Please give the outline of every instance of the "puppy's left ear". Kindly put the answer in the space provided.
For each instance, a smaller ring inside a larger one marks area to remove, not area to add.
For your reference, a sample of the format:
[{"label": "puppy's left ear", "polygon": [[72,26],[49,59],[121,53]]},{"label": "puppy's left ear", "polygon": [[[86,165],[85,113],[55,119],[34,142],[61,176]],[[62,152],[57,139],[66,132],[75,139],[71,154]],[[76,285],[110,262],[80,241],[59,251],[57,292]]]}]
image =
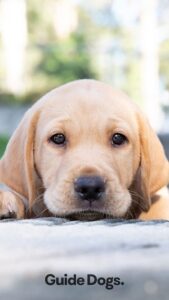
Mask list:
[{"label": "puppy's left ear", "polygon": [[140,163],[139,167],[137,171],[137,177],[135,180],[137,183],[137,187],[142,198],[145,206],[145,211],[147,211],[151,204],[151,196],[157,191],[164,186],[168,184],[169,180],[169,163],[165,155],[163,147],[159,139],[146,118],[141,112],[138,112],[137,117],[139,129],[140,149]]},{"label": "puppy's left ear", "polygon": [[37,176],[35,168],[34,155],[34,145],[36,129],[37,124],[40,112],[33,107],[27,111],[21,122],[18,127],[15,131],[8,144],[4,155],[0,161],[0,182],[5,183],[9,187],[15,192],[19,194],[28,199],[29,203],[29,209],[31,206],[33,201],[36,197],[36,189]]}]

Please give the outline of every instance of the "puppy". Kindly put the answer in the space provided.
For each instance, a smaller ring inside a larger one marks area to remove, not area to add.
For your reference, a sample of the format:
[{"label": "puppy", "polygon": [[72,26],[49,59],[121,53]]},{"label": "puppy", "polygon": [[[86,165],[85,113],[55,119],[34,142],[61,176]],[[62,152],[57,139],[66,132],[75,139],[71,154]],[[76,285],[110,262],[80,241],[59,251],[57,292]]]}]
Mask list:
[{"label": "puppy", "polygon": [[116,218],[169,219],[169,196],[161,196],[157,194],[158,190],[166,185],[169,180],[169,165],[164,153],[161,143],[149,124],[144,115],[136,105],[124,94],[103,83],[92,80],[78,80],[55,89],[48,93],[28,110],[9,142],[4,155],[0,162],[0,182],[4,183],[7,189],[0,192],[0,217],[7,217],[14,214],[18,218],[49,216],[51,215],[73,219],[86,220],[95,220],[105,218]]}]

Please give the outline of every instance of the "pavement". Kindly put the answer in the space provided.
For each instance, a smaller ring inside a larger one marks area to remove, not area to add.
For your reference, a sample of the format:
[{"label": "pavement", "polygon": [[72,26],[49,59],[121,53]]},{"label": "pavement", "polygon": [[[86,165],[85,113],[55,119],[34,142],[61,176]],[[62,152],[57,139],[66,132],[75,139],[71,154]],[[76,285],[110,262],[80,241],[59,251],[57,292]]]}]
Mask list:
[{"label": "pavement", "polygon": [[[40,219],[18,220],[0,220],[0,299],[11,300],[39,300],[61,300],[92,299],[103,300],[112,299],[121,300],[125,299],[136,300],[158,299],[169,300],[169,221],[139,221],[131,220],[127,221],[121,220],[106,220],[90,222],[69,221],[65,219],[53,218],[42,218]],[[59,280],[62,285],[52,284],[54,280]],[[45,279],[48,274],[52,274],[47,280],[50,285],[45,283]],[[84,283],[79,286],[78,281],[79,276]],[[63,282],[60,280],[63,276]]]}]

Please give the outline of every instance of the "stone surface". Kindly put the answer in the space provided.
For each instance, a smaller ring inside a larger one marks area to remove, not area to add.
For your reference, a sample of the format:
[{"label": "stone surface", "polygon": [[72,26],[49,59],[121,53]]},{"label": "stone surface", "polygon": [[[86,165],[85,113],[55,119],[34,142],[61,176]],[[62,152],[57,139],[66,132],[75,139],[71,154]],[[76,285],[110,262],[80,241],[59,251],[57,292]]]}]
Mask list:
[{"label": "stone surface", "polygon": [[[56,300],[96,299],[100,300],[105,299],[114,299],[119,300],[128,299],[132,300],[153,299],[169,300],[169,222],[165,221],[152,221],[148,222],[136,221],[107,220],[91,222],[71,222],[64,219],[50,218],[26,220],[17,221],[11,220],[2,220],[0,223],[0,299],[25,300],[25,299]],[[114,288],[109,290],[102,286],[97,285],[90,286],[86,285],[80,286],[49,286],[44,283],[45,276],[48,272],[60,277],[66,273],[69,276],[76,274],[86,279],[87,274],[92,273],[99,277],[120,277],[121,281],[125,285],[114,286]]]}]

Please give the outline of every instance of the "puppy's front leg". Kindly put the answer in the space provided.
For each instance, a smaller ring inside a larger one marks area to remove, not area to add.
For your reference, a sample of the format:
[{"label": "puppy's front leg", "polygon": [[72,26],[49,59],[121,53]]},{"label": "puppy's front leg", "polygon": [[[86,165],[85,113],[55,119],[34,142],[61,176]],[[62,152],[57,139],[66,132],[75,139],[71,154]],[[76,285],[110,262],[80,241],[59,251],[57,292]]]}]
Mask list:
[{"label": "puppy's front leg", "polygon": [[0,219],[9,218],[15,218],[19,219],[24,217],[25,212],[24,211],[24,205],[21,199],[16,195],[10,191],[0,191]]},{"label": "puppy's front leg", "polygon": [[149,211],[147,212],[143,212],[139,217],[139,219],[144,220],[169,220],[169,193],[167,188],[165,187],[161,189],[152,197],[152,204]]}]

